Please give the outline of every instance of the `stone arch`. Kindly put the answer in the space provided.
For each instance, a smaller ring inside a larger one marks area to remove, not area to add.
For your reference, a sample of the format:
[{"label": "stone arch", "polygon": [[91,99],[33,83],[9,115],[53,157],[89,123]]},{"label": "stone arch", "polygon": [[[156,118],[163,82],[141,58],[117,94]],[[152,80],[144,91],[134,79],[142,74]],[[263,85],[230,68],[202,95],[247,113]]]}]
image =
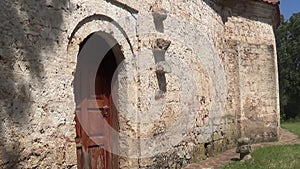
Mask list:
[{"label": "stone arch", "polygon": [[[131,43],[127,34],[123,28],[120,24],[110,17],[105,15],[99,14],[95,14],[87,17],[82,20],[76,25],[68,39],[68,52],[70,48],[71,47],[75,45],[79,45],[81,39],[88,36],[86,34],[91,34],[89,33],[97,31],[101,31],[105,32],[105,30],[101,30],[102,26],[98,24],[100,23],[94,21],[100,21],[107,22],[113,25],[118,30],[120,34],[119,33],[117,37],[115,37],[118,42],[121,42],[125,40],[128,44],[131,52],[134,54],[133,47]],[[95,28],[99,30],[96,30],[88,32],[82,32],[82,30],[91,29],[93,29],[93,27],[88,24],[90,23],[94,23],[94,26],[99,26]],[[80,34],[84,34],[82,35],[80,37]],[[112,32],[108,32],[106,33],[110,33]],[[84,36],[85,33],[86,36]]]}]

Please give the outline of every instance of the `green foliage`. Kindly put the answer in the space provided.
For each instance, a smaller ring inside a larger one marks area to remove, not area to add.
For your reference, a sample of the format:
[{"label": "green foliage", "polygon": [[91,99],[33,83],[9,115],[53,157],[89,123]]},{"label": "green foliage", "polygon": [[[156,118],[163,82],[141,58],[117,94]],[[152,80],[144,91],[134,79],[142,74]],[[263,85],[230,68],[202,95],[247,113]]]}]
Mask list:
[{"label": "green foliage", "polygon": [[295,117],[300,116],[300,13],[296,13],[289,20],[285,21],[282,15],[281,24],[276,31],[276,40],[278,61],[279,73],[280,97],[280,101],[281,115],[284,120],[290,119]]},{"label": "green foliage", "polygon": [[242,162],[236,161],[222,167],[221,169],[299,169],[300,167],[300,145],[283,145],[279,146],[272,146],[260,148],[256,149],[252,154],[253,160],[249,162]]},{"label": "green foliage", "polygon": [[295,134],[298,135],[299,139],[300,137],[300,119],[295,119],[297,120],[284,121],[286,122],[281,123],[281,127],[286,129]]}]

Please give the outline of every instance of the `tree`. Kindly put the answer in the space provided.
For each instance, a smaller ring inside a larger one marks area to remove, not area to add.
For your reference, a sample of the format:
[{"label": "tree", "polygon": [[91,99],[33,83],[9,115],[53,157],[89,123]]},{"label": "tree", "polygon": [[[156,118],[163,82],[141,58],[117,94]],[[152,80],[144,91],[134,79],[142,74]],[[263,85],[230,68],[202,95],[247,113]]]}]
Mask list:
[{"label": "tree", "polygon": [[285,21],[283,16],[281,16],[281,24],[276,31],[276,40],[278,61],[279,73],[280,98],[281,115],[284,120],[292,118],[300,117],[300,13],[295,13],[289,20]]}]

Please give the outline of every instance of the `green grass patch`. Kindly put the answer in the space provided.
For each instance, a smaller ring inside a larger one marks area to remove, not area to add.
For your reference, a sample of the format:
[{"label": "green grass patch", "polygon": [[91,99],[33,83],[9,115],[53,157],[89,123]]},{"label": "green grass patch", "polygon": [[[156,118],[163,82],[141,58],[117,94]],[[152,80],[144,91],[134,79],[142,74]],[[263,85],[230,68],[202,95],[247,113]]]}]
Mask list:
[{"label": "green grass patch", "polygon": [[290,121],[282,122],[281,125],[282,128],[286,129],[295,134],[298,135],[299,139],[300,137],[300,120],[294,120]]},{"label": "green grass patch", "polygon": [[222,167],[221,169],[300,169],[300,145],[284,145],[280,146],[272,146],[260,148],[256,149],[252,154],[253,159],[251,161],[247,162],[240,162],[238,161],[229,163],[229,164]]},{"label": "green grass patch", "polygon": [[[256,149],[252,154],[253,160],[249,162],[242,162],[236,161],[222,167],[222,169],[300,169],[300,145],[282,145],[280,146],[272,146],[260,148]],[[293,133],[295,133],[300,139],[300,120],[289,120],[291,121],[286,121],[281,123],[281,127],[286,129]]]}]

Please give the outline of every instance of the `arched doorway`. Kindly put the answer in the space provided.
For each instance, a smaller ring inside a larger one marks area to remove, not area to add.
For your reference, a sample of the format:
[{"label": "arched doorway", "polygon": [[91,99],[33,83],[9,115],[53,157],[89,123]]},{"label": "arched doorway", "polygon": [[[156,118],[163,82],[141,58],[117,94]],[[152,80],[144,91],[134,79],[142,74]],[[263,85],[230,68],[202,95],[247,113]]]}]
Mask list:
[{"label": "arched doorway", "polygon": [[117,146],[115,141],[112,145],[111,127],[116,130],[119,131],[118,118],[118,114],[112,99],[112,91],[117,91],[117,80],[112,78],[116,70],[119,63],[124,59],[120,47],[114,38],[110,35],[103,32],[97,32],[88,36],[80,45],[80,51],[77,58],[77,64],[74,82],[74,86],[76,106],[76,115],[75,119],[76,123],[76,135],[77,153],[78,169],[112,169],[119,168],[118,165],[119,164],[117,156],[111,153],[111,149],[114,148],[116,153]]}]

